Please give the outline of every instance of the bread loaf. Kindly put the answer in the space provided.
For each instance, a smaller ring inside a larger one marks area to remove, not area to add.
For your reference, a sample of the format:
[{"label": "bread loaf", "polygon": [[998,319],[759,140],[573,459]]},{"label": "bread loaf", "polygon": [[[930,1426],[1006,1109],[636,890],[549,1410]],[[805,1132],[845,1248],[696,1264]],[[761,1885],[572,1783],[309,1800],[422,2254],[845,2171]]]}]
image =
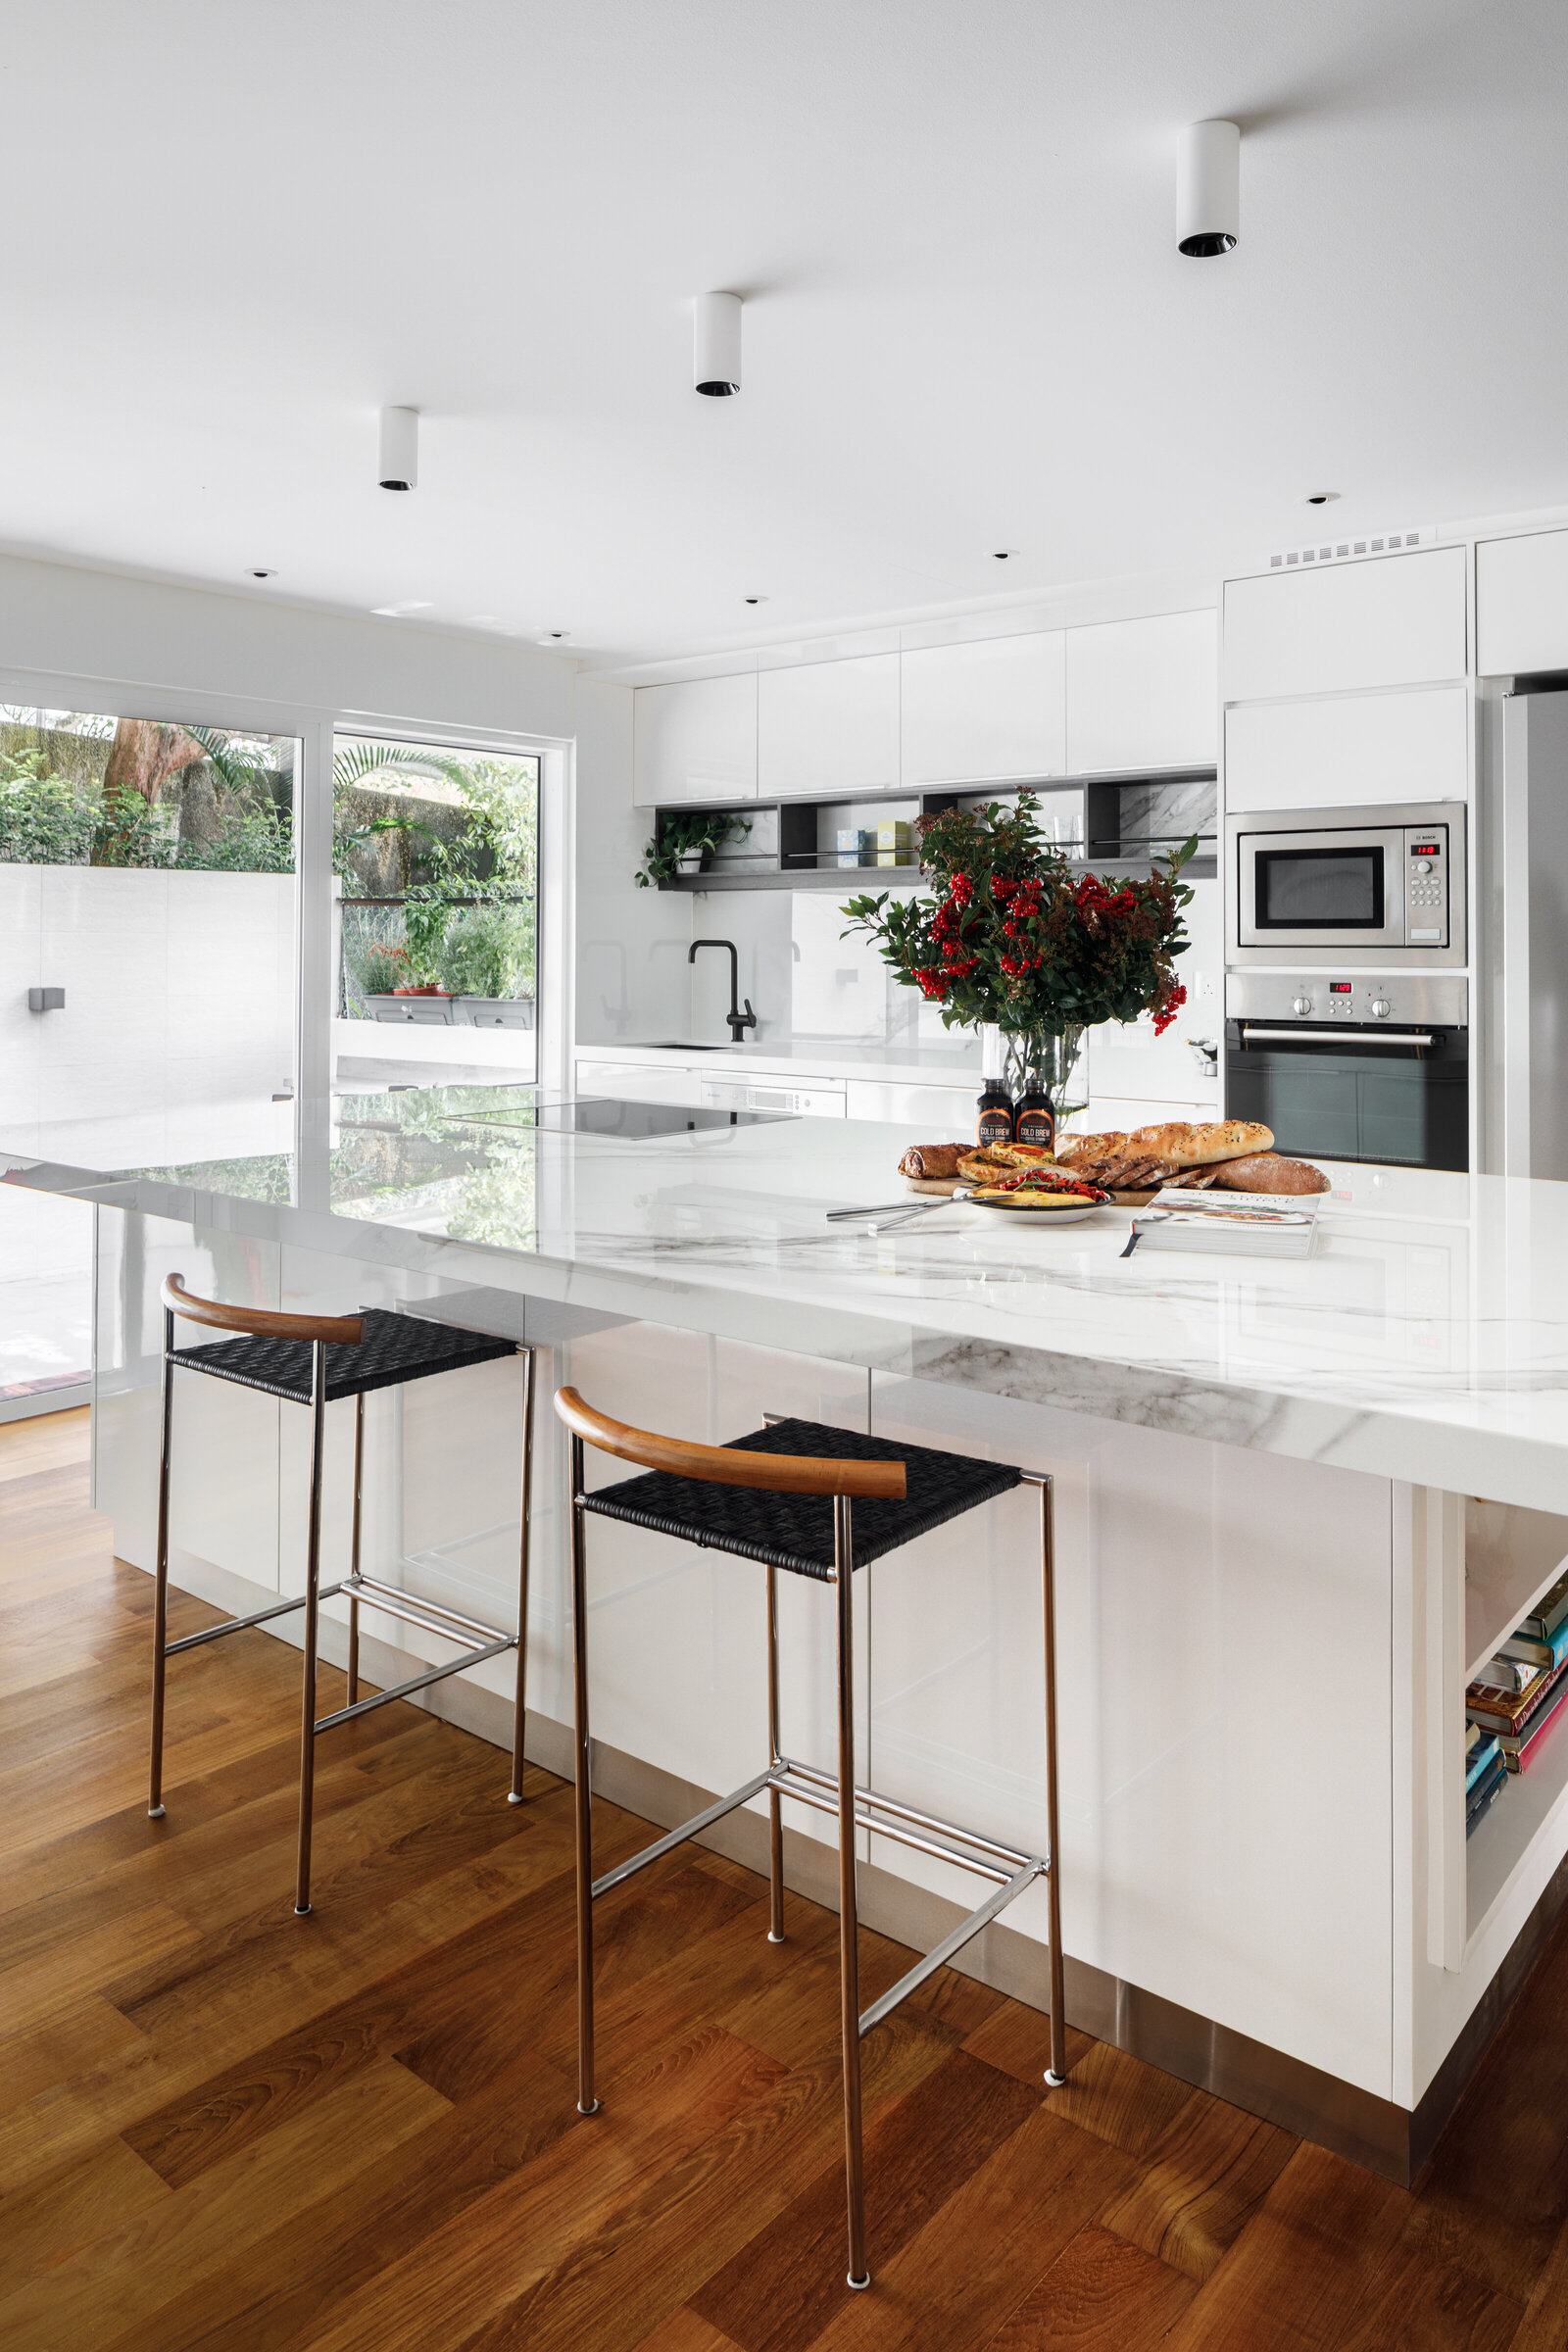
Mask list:
[{"label": "bread loaf", "polygon": [[1200,1166],[1268,1152],[1274,1141],[1271,1129],[1257,1122],[1233,1120],[1206,1124],[1173,1122],[1135,1129],[1125,1140],[1130,1147],[1168,1161],[1177,1166]]},{"label": "bread loaf", "polygon": [[954,1179],[959,1174],[958,1162],[969,1147],[959,1144],[942,1144],[909,1147],[899,1163],[900,1173],[913,1179]]},{"label": "bread loaf", "polygon": [[1111,1159],[1125,1155],[1130,1139],[1124,1132],[1057,1137],[1054,1157],[1059,1164],[1070,1165],[1080,1159]]},{"label": "bread loaf", "polygon": [[1265,1195],[1311,1195],[1329,1191],[1329,1180],[1316,1166],[1267,1151],[1229,1160],[1215,1169],[1216,1189]]}]

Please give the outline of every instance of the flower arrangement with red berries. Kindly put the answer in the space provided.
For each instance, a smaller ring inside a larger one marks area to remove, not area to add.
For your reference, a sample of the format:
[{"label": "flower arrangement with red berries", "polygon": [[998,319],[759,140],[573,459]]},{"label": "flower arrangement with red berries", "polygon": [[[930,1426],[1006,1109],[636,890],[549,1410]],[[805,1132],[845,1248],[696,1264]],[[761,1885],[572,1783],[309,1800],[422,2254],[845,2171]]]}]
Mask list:
[{"label": "flower arrangement with red berries", "polygon": [[1196,836],[1142,879],[1074,878],[1066,857],[1039,833],[1035,797],[1024,792],[1013,808],[997,803],[928,814],[919,820],[922,870],[936,880],[939,894],[864,893],[844,906],[851,929],[867,932],[901,981],[942,1005],[946,1027],[990,1024],[1009,1034],[1061,1035],[1107,1021],[1129,1021],[1152,1012],[1157,1034],[1168,1028],[1187,997],[1173,966],[1186,942],[1181,910],[1194,894],[1177,876],[1197,847]]}]

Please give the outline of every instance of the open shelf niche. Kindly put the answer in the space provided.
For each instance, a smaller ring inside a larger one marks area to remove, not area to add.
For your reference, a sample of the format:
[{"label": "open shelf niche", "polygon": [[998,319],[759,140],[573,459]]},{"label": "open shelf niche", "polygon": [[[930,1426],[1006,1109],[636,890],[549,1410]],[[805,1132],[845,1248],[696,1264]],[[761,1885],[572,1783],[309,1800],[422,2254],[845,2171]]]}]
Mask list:
[{"label": "open shelf niche", "polygon": [[[1044,827],[1078,868],[1147,865],[1197,833],[1200,848],[1185,871],[1191,879],[1212,879],[1216,873],[1216,770],[1205,767],[1150,775],[1040,779],[1036,782],[763,802],[691,803],[655,811],[655,832],[662,832],[664,818],[707,807],[746,820],[749,831],[721,845],[699,874],[676,875],[659,886],[673,891],[859,889],[865,885],[917,887],[920,879],[914,828],[918,816],[948,808],[1015,800],[1022,789],[1038,796]],[[840,832],[864,833],[889,820],[909,825],[909,849],[870,863],[845,857],[837,842]]]},{"label": "open shelf niche", "polygon": [[[1568,1565],[1568,1518],[1531,1508],[1470,1498],[1466,1504],[1465,1611],[1466,1687]],[[1568,1706],[1561,1706],[1527,1754],[1524,1772],[1511,1776],[1465,1843],[1468,1936],[1480,1933],[1547,1824],[1568,1802]]]}]

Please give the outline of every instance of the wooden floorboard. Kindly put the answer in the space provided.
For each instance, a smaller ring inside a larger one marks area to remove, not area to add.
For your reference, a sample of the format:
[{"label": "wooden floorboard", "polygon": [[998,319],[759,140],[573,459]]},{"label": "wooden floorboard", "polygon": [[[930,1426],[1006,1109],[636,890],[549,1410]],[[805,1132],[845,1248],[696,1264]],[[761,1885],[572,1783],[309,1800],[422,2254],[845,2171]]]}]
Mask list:
[{"label": "wooden floorboard", "polygon": [[[1568,2352],[1568,1932],[1552,1938],[1417,2191],[1405,2192],[1109,2047],[1071,2034],[1068,2087],[1043,2091],[1044,2021],[973,1982],[942,1971],[864,2045],[870,2292],[846,2290],[834,1918],[792,1895],[785,1946],[768,1945],[765,1886],[732,1862],[687,1847],[624,1888],[599,1916],[600,2116],[575,2114],[571,1790],[530,1766],[527,1804],[512,1808],[499,1751],[401,1703],[333,1735],[320,1755],[316,1916],[291,1915],[299,1655],[259,1633],[190,1654],[172,1673],[166,1821],[145,1817],[148,1580],[112,1560],[109,1527],[87,1507],[84,1412],[0,1427],[0,2339],[10,2352]],[[867,1933],[860,1967],[867,1999],[903,1973],[908,1954]],[[600,1804],[595,1838],[604,1864],[636,1849],[645,1826]],[[178,1595],[179,1631],[215,1613]]]}]

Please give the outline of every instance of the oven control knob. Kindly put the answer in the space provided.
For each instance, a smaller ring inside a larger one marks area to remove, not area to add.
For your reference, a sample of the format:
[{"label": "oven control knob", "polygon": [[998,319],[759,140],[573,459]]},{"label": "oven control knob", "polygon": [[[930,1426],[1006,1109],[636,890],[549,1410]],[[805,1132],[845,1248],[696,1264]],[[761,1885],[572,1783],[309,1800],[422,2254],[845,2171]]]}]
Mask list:
[{"label": "oven control knob", "polygon": [[1309,1014],[1313,1008],[1312,999],[1303,995],[1298,995],[1293,1002],[1293,1011],[1298,1015],[1303,1016]]},{"label": "oven control knob", "polygon": [[1413,866],[1414,873],[1425,875],[1432,871],[1432,863],[1430,859],[1421,858],[1414,861]]},{"label": "oven control knob", "polygon": [[1389,1000],[1382,998],[1372,1000],[1369,1009],[1374,1018],[1388,1018],[1392,1011],[1392,1006]]}]

